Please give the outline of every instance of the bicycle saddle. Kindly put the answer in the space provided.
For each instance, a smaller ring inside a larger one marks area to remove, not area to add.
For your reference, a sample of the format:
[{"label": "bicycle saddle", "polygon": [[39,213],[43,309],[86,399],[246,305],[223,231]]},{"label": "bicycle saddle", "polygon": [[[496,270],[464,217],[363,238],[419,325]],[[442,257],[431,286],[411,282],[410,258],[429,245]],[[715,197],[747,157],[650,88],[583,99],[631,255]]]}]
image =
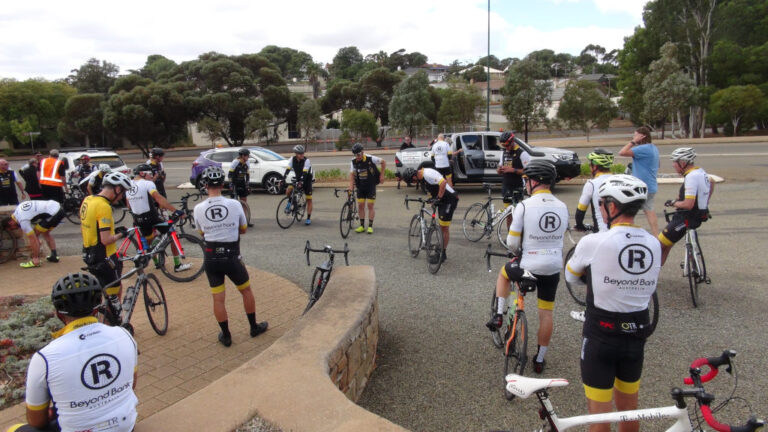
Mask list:
[{"label": "bicycle saddle", "polygon": [[543,379],[531,378],[514,374],[510,374],[505,377],[507,383],[506,386],[507,391],[521,398],[526,398],[540,390],[553,387],[559,387],[566,386],[570,383],[565,379]]}]

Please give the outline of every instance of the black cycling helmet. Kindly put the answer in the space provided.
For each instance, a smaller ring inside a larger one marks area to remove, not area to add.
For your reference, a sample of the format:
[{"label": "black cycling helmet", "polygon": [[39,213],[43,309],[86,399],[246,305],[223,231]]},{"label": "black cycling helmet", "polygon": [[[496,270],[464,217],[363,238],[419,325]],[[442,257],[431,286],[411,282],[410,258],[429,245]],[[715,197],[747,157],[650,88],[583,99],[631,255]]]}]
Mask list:
[{"label": "black cycling helmet", "polygon": [[205,169],[202,174],[202,181],[208,186],[219,186],[223,185],[226,177],[224,172],[222,168],[217,166],[212,166]]},{"label": "black cycling helmet", "polygon": [[514,133],[508,131],[501,133],[500,140],[501,144],[505,144],[510,141],[514,139]]},{"label": "black cycling helmet", "polygon": [[163,149],[158,147],[156,147],[151,149],[150,154],[152,156],[164,156],[164,152],[165,153]]},{"label": "black cycling helmet", "polygon": [[407,168],[403,171],[402,176],[403,180],[410,184],[410,183],[413,179],[413,177],[417,175],[417,171],[415,169],[411,168]]},{"label": "black cycling helmet", "polygon": [[53,286],[51,296],[54,307],[60,314],[76,318],[92,315],[94,311],[102,301],[102,288],[100,282],[92,275],[88,273],[70,273],[58,280]]},{"label": "black cycling helmet", "polygon": [[136,166],[133,171],[135,176],[136,175],[140,174],[138,173],[146,172],[150,172],[152,171],[152,167],[148,164],[144,163],[141,163]]},{"label": "black cycling helmet", "polygon": [[352,151],[354,154],[358,154],[363,152],[364,148],[362,144],[360,143],[355,143],[352,147]]},{"label": "black cycling helmet", "polygon": [[528,164],[524,169],[524,174],[529,178],[545,184],[553,184],[557,176],[555,165],[551,162],[544,160],[532,160]]},{"label": "black cycling helmet", "polygon": [[435,168],[435,164],[434,161],[430,160],[429,160],[422,163],[421,168]]},{"label": "black cycling helmet", "polygon": [[238,150],[238,155],[241,156],[248,156],[250,155],[250,151],[249,150],[245,148],[242,148]]}]

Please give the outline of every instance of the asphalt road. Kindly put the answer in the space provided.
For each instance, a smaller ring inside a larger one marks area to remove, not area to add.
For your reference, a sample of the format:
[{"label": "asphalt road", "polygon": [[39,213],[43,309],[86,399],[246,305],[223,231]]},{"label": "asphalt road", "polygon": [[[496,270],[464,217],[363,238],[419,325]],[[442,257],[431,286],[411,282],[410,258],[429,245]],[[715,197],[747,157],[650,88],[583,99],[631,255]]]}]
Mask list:
[{"label": "asphalt road", "polygon": [[[414,260],[407,252],[407,225],[414,211],[403,208],[403,196],[417,193],[413,190],[398,190],[386,185],[379,187],[374,235],[350,233],[351,263],[375,266],[379,288],[380,334],[377,367],[360,402],[362,406],[412,430],[436,431],[531,430],[539,426],[536,400],[506,401],[502,395],[502,355],[491,343],[485,323],[497,271],[487,274],[482,254],[487,242],[470,243],[461,234],[461,220],[467,206],[484,198],[476,187],[459,186],[460,202],[452,224],[448,260],[437,275],[428,274],[423,254]],[[749,401],[757,415],[768,418],[766,335],[765,312],[768,308],[768,293],[764,286],[768,248],[768,180],[765,176],[768,151],[763,145],[733,144],[724,149],[716,145],[697,146],[702,167],[727,179],[716,187],[711,208],[714,218],[699,229],[712,285],[702,287],[702,306],[694,309],[679,267],[682,248],[676,246],[662,272],[659,288],[661,315],[659,327],[647,345],[641,397],[642,407],[670,405],[669,388],[681,385],[690,361],[698,357],[715,355],[727,348],[738,350],[739,395]],[[284,231],[274,222],[278,197],[259,193],[249,198],[256,225],[243,238],[243,252],[247,263],[280,275],[306,288],[314,269],[307,266],[302,253],[306,239],[317,245],[325,243],[341,247],[344,242],[338,233],[338,215],[343,199],[333,197],[332,189],[317,187],[314,194],[316,202],[312,226],[296,225]],[[581,325],[567,315],[575,306],[561,281],[555,307],[555,326],[545,376],[569,379],[571,386],[552,391],[552,398],[561,415],[582,414],[587,410],[578,368]],[[62,254],[79,253],[79,229],[65,220],[54,233]],[[556,193],[574,212],[581,186],[560,186]],[[739,422],[747,418],[741,403],[732,403],[723,413],[727,422]],[[710,386],[720,402],[729,392],[731,381],[725,373]],[[169,162],[170,184],[188,175],[188,162]],[[677,194],[678,185],[661,185],[657,205]],[[534,336],[538,326],[534,308],[529,310],[530,335]],[[347,157],[316,158],[317,162],[346,164]],[[647,430],[665,430],[669,423],[649,423]],[[672,172],[668,160],[662,158],[662,172]],[[203,310],[200,319],[213,321],[209,310]],[[322,256],[312,255],[312,265],[322,262]],[[176,200],[182,191],[171,190],[171,198]],[[671,146],[662,146],[661,154],[669,154]],[[498,258],[493,264],[498,269],[504,263]]]}]

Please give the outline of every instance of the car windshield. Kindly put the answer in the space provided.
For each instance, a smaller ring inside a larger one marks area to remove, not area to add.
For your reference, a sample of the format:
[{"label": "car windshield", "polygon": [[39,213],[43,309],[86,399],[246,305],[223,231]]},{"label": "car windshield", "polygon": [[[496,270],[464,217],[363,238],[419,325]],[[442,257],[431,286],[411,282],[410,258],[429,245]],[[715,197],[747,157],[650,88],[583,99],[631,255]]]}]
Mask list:
[{"label": "car windshield", "polygon": [[251,155],[255,155],[260,159],[266,161],[278,161],[285,160],[285,158],[278,154],[272,151],[261,148],[249,148]]},{"label": "car windshield", "polygon": [[122,159],[117,155],[111,156],[91,156],[90,161],[92,165],[96,166],[100,164],[108,164],[112,168],[116,168],[125,165]]}]

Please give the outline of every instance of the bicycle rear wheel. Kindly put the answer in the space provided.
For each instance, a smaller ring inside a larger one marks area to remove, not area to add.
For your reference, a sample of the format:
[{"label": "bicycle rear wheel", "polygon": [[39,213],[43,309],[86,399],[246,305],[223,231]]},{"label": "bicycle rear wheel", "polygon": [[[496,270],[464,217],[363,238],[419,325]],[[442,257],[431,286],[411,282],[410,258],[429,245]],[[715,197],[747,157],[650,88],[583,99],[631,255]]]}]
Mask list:
[{"label": "bicycle rear wheel", "polygon": [[17,240],[12,233],[7,230],[3,229],[0,232],[0,263],[4,263],[14,256],[17,246]]},{"label": "bicycle rear wheel", "polygon": [[[506,241],[509,230],[507,224],[506,219],[507,221],[507,215],[499,220],[496,226],[497,238],[501,246],[506,249],[507,247]],[[509,214],[509,218],[511,218],[511,211]]]},{"label": "bicycle rear wheel", "polygon": [[150,325],[157,334],[162,336],[166,334],[168,327],[168,313],[165,295],[162,287],[157,277],[153,274],[147,274],[147,278],[143,282],[143,293],[144,303]]},{"label": "bicycle rear wheel", "polygon": [[426,238],[427,258],[428,269],[431,274],[436,274],[440,269],[442,262],[442,257],[444,250],[443,238],[441,229],[433,222],[428,229]]},{"label": "bicycle rear wheel", "polygon": [[697,280],[699,276],[697,267],[694,255],[693,246],[691,243],[686,243],[686,251],[687,275],[692,301],[694,307],[698,307],[699,303],[698,287]]},{"label": "bicycle rear wheel", "polygon": [[[177,282],[188,282],[197,278],[204,270],[204,246],[202,240],[193,235],[181,233],[177,233],[184,255],[182,258],[178,252],[178,264],[176,264],[176,258],[173,251],[175,247],[172,238],[168,243],[160,254],[158,254],[158,261],[161,271],[170,279]],[[189,268],[181,271],[180,267],[189,265]]]},{"label": "bicycle rear wheel", "polygon": [[281,228],[286,229],[290,227],[294,222],[296,220],[294,216],[293,209],[286,209],[286,207],[290,201],[290,197],[284,197],[279,203],[276,212],[276,219],[278,224]]},{"label": "bicycle rear wheel", "polygon": [[67,219],[72,223],[78,225],[81,223],[80,216],[80,207],[82,200],[74,197],[70,197],[65,199],[62,206],[64,210]]},{"label": "bicycle rear wheel", "polygon": [[576,246],[574,245],[567,253],[564,259],[563,279],[564,279],[567,288],[574,301],[581,306],[586,306],[587,284],[577,284],[568,282],[566,278],[567,269],[566,267],[568,262],[574,253]]},{"label": "bicycle rear wheel", "polygon": [[128,212],[127,208],[125,206],[121,204],[117,204],[112,206],[113,219],[115,224],[118,224],[122,222],[125,217],[127,212]]},{"label": "bicycle rear wheel", "polygon": [[487,232],[487,227],[491,218],[490,213],[483,203],[474,203],[466,210],[462,223],[462,228],[465,238],[470,241],[475,242],[479,241]]},{"label": "bicycle rear wheel", "polygon": [[346,239],[349,234],[353,223],[354,215],[354,211],[353,204],[347,201],[342,207],[340,215],[340,233],[342,237]]},{"label": "bicycle rear wheel", "polygon": [[524,311],[519,310],[515,312],[514,319],[509,330],[510,334],[507,335],[507,342],[505,351],[504,374],[504,395],[507,400],[512,400],[515,396],[506,390],[506,376],[511,373],[523,375],[527,360],[527,352],[528,330],[527,319]]},{"label": "bicycle rear wheel", "polygon": [[[495,331],[491,332],[492,336],[492,341],[495,347],[499,348],[503,348],[506,341],[505,336],[508,330],[508,321],[504,319],[500,328]],[[492,295],[491,308],[489,316],[491,318],[495,315],[498,309],[498,297],[496,296],[495,287]]]},{"label": "bicycle rear wheel", "polygon": [[420,222],[419,215],[414,215],[411,220],[409,228],[408,246],[410,255],[415,258],[419,255],[422,245],[422,239],[421,226]]},{"label": "bicycle rear wheel", "polygon": [[246,223],[249,227],[251,224],[251,211],[249,205],[245,202],[241,201],[241,205],[243,209],[245,215]]},{"label": "bicycle rear wheel", "polygon": [[309,294],[308,303],[303,313],[304,314],[317,302],[322,295],[327,284],[328,280],[324,273],[320,269],[316,269],[313,275]]}]

